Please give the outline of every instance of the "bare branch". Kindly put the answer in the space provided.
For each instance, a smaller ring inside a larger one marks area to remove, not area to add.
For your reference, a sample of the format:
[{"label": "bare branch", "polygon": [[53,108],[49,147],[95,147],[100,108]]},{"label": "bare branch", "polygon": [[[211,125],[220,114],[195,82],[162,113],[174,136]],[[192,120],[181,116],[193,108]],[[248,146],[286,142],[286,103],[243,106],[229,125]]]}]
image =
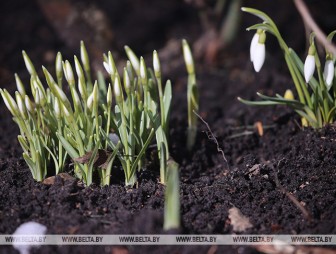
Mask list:
[{"label": "bare branch", "polygon": [[324,45],[327,50],[331,53],[336,54],[336,46],[330,42],[327,38],[327,37],[316,23],[312,17],[306,5],[303,0],[294,0],[294,2],[306,26],[310,28],[316,35],[317,40],[323,45]]}]

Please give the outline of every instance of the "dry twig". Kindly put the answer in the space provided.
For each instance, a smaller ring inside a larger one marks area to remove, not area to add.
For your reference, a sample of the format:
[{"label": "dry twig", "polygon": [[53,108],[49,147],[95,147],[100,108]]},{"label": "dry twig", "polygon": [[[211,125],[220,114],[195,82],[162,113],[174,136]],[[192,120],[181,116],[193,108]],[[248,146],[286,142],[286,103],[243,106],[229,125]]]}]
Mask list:
[{"label": "dry twig", "polygon": [[336,49],[335,45],[328,41],[327,37],[316,23],[312,17],[306,5],[303,0],[294,0],[294,2],[306,26],[310,28],[315,34],[317,39],[319,40],[321,44],[325,46],[326,49],[335,55],[336,53]]},{"label": "dry twig", "polygon": [[193,112],[207,127],[208,131],[206,132],[208,139],[213,141],[216,145],[218,153],[219,151],[222,155],[223,159],[229,168],[228,162],[225,156],[224,152],[220,147],[218,142],[211,129],[209,125],[199,114],[194,111]]}]

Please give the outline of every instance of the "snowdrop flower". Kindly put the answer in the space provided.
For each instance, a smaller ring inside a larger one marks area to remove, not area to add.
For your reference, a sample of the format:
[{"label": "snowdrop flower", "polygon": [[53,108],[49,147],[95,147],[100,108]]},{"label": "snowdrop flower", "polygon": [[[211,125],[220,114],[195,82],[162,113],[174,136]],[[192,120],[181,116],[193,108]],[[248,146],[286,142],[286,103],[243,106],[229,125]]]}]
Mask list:
[{"label": "snowdrop flower", "polygon": [[257,32],[254,36],[251,43],[250,50],[250,57],[253,64],[254,68],[256,72],[259,72],[264,63],[265,59],[266,51],[265,47],[266,33],[264,32],[259,33]]},{"label": "snowdrop flower", "polygon": [[263,30],[258,29],[256,33],[254,35],[251,42],[250,49],[250,61],[253,62],[253,59],[254,49],[259,40],[259,36],[262,31]]},{"label": "snowdrop flower", "polygon": [[325,64],[324,71],[324,77],[328,90],[331,88],[332,83],[334,75],[334,70],[335,72],[334,65],[334,64],[332,60],[330,59],[328,59]]},{"label": "snowdrop flower", "polygon": [[94,90],[88,98],[87,103],[87,108],[90,110],[92,110],[94,98]]},{"label": "snowdrop flower", "polygon": [[312,77],[314,73],[315,69],[315,54],[316,50],[314,45],[311,45],[309,49],[308,54],[305,61],[304,66],[304,74],[306,83],[308,83]]},{"label": "snowdrop flower", "polygon": [[112,69],[108,63],[107,62],[103,62],[104,67],[108,74],[112,75]]},{"label": "snowdrop flower", "polygon": [[194,62],[191,50],[186,40],[184,39],[183,38],[182,43],[183,54],[186,66],[188,74],[193,74],[195,73]]},{"label": "snowdrop flower", "polygon": [[[43,225],[39,223],[31,221],[32,222],[27,222],[20,225],[13,234],[13,237],[17,237],[21,235],[41,235],[43,238],[47,230],[46,226]],[[19,254],[29,254],[32,247],[36,247],[40,246],[38,244],[30,245],[23,245],[22,243],[18,242],[19,243],[13,242],[13,247],[21,253]]]}]

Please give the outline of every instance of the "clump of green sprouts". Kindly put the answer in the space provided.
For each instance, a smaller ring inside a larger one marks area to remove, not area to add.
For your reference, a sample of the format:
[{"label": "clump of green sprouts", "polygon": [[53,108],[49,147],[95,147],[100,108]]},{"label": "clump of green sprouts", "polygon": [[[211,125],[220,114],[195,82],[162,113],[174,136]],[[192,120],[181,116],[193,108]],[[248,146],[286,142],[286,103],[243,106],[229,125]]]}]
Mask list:
[{"label": "clump of green sprouts", "polygon": [[167,81],[164,87],[162,79],[158,54],[154,50],[153,57],[154,72],[147,67],[143,58],[139,59],[129,47],[125,47],[128,59],[121,76],[118,72],[111,53],[104,55],[104,65],[110,76],[111,84],[106,85],[105,81],[102,77],[93,82],[91,72],[89,58],[83,42],[81,42],[81,55],[80,60],[74,55],[74,69],[69,60],[63,61],[62,55],[58,52],[55,63],[55,78],[46,68],[42,67],[46,84],[40,79],[34,66],[27,54],[23,50],[23,56],[26,67],[30,75],[30,96],[26,92],[25,87],[19,76],[15,75],[17,87],[14,99],[6,89],[0,89],[2,97],[14,120],[18,124],[20,131],[18,138],[23,150],[23,156],[30,169],[35,180],[41,181],[46,177],[47,173],[56,174],[63,172],[68,156],[74,161],[74,174],[88,185],[92,183],[94,170],[98,170],[101,185],[109,185],[112,166],[115,158],[119,159],[125,174],[125,186],[133,186],[136,182],[136,171],[144,166],[144,156],[149,145],[156,139],[160,161],[161,182],[166,183],[166,169],[169,156],[169,148],[167,134],[172,93],[171,82]]},{"label": "clump of green sprouts", "polygon": [[[57,54],[55,62],[55,77],[42,65],[44,79],[40,79],[34,65],[24,50],[23,57],[27,69],[30,75],[30,92],[26,93],[26,88],[19,76],[15,74],[17,89],[14,99],[6,89],[0,89],[1,95],[14,120],[19,127],[20,133],[18,139],[23,150],[23,157],[30,169],[34,179],[41,181],[47,176],[63,172],[68,158],[72,158],[75,176],[83,181],[86,185],[90,185],[93,181],[94,170],[98,170],[100,185],[109,185],[112,168],[116,157],[119,161],[124,171],[126,186],[133,186],[137,181],[136,172],[144,167],[146,152],[155,139],[160,166],[160,183],[167,184],[167,171],[177,171],[166,169],[171,167],[168,138],[170,112],[172,96],[172,86],[170,81],[163,82],[158,53],[153,51],[153,69],[147,67],[143,57],[139,57],[126,45],[125,49],[128,60],[120,75],[117,69],[111,51],[104,55],[103,64],[109,76],[110,83],[107,85],[102,73],[98,73],[98,80],[92,81],[89,57],[83,42],[81,42],[80,57],[74,56],[72,65],[69,60],[63,60],[61,53]],[[196,119],[194,114],[190,113],[198,109],[198,103],[195,74],[191,52],[187,43],[183,40],[183,49],[189,74],[188,91],[188,99],[190,123],[188,135],[193,138],[188,138],[193,145],[196,134]],[[171,173],[174,180],[177,173]]]}]

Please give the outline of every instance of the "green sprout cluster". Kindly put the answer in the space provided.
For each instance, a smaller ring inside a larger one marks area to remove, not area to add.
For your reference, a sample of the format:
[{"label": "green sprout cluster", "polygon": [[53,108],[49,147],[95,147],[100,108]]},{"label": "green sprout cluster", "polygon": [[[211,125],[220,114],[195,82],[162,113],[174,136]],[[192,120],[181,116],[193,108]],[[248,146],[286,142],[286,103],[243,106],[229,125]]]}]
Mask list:
[{"label": "green sprout cluster", "polygon": [[[275,97],[268,96],[258,93],[256,94],[263,100],[259,101],[249,101],[239,98],[238,99],[244,103],[251,105],[286,105],[290,107],[301,116],[303,126],[310,126],[314,128],[320,128],[327,124],[334,122],[336,119],[336,84],[334,76],[334,63],[335,59],[332,53],[326,49],[326,59],[324,71],[322,71],[321,64],[315,44],[314,39],[314,34],[311,34],[308,55],[304,64],[293,49],[289,48],[282,37],[274,21],[266,14],[258,10],[250,8],[242,8],[243,11],[255,15],[264,21],[252,26],[246,30],[257,30],[251,44],[251,60],[256,71],[259,71],[265,59],[265,48],[266,32],[275,36],[284,54],[285,60],[293,80],[298,97],[298,99],[294,99],[293,94],[288,90],[283,97],[277,93]],[[331,41],[336,31],[329,34],[328,39]],[[317,71],[318,79],[314,77],[315,68]]]},{"label": "green sprout cluster", "polygon": [[112,85],[107,86],[101,72],[97,81],[92,82],[89,58],[83,42],[81,42],[81,54],[80,61],[75,55],[74,60],[74,69],[68,60],[63,61],[61,53],[57,54],[55,68],[56,78],[54,78],[46,68],[42,67],[47,86],[42,83],[33,64],[27,54],[23,50],[23,56],[27,70],[30,74],[30,88],[32,97],[26,93],[25,88],[19,76],[15,75],[17,87],[14,99],[5,88],[0,90],[3,100],[11,113],[20,130],[18,138],[23,150],[23,156],[30,169],[33,176],[37,181],[42,181],[53,168],[55,174],[63,172],[68,156],[74,161],[74,174],[88,186],[92,183],[94,170],[98,170],[101,185],[108,185],[110,181],[111,170],[115,158],[119,159],[125,174],[125,186],[133,186],[136,182],[136,171],[144,165],[144,156],[148,147],[155,137],[160,161],[161,183],[166,183],[166,170],[169,153],[167,134],[172,93],[171,82],[168,80],[163,88],[159,59],[157,52],[153,52],[153,61],[154,71],[146,66],[143,57],[139,59],[129,47],[125,47],[128,60],[121,76],[117,70],[111,52],[104,56],[104,65],[110,76]]}]

